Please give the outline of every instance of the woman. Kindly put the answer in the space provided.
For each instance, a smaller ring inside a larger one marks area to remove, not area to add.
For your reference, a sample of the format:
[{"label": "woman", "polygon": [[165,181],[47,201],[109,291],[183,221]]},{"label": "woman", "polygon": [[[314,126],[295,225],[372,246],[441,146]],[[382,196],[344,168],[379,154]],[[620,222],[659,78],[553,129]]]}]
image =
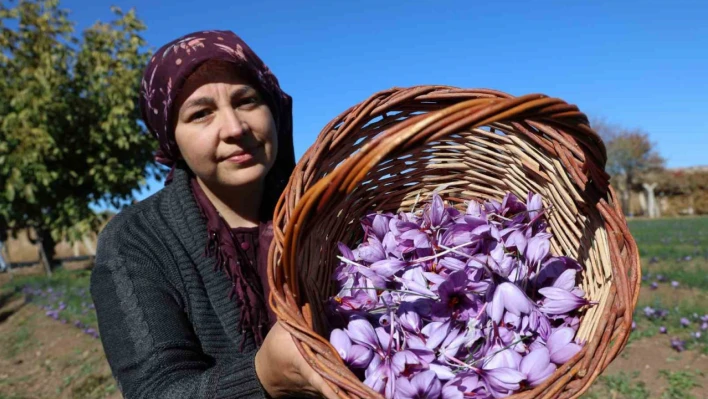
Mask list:
[{"label": "woman", "polygon": [[173,167],[165,188],[151,197],[120,212],[101,233],[91,287],[106,356],[119,387],[126,398],[245,398],[280,397],[289,395],[337,397],[299,353],[291,338],[267,308],[266,256],[273,230],[268,220],[294,166],[291,100],[280,88],[277,79],[245,43],[230,31],[205,31],[187,35],[161,47],[147,66],[141,86],[140,107],[148,129],[159,141],[158,161]]}]

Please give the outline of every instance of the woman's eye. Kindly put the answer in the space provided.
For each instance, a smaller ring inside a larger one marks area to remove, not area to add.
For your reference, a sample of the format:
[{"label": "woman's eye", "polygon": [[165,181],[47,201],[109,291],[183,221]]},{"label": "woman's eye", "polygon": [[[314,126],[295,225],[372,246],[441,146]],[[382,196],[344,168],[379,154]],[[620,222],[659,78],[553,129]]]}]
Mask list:
[{"label": "woman's eye", "polygon": [[244,106],[246,107],[255,105],[259,103],[260,102],[259,98],[255,97],[247,97],[238,101],[237,106],[240,107]]},{"label": "woman's eye", "polygon": [[196,121],[200,121],[202,120],[210,114],[209,110],[201,110],[194,113],[189,117],[189,121],[191,122]]}]

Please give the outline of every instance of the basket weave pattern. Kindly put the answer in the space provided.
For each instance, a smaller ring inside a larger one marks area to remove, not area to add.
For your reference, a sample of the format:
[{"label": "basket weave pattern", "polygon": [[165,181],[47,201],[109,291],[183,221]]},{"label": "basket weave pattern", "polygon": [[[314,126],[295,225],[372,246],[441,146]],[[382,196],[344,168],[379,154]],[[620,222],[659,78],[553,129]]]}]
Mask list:
[{"label": "basket weave pattern", "polygon": [[574,398],[583,393],[626,344],[631,328],[631,315],[636,304],[640,280],[639,254],[604,169],[606,158],[605,146],[576,106],[539,94],[515,97],[494,90],[468,90],[444,86],[420,86],[379,92],[335,118],[323,129],[315,143],[300,160],[277,207],[274,220],[274,238],[269,255],[270,303],[282,324],[292,333],[302,354],[343,398],[381,398],[349,371],[329,341],[324,307],[326,300],[337,292],[331,276],[337,264],[337,241],[353,246],[360,231],[359,218],[373,211],[410,211],[417,203],[426,201],[435,189],[447,201],[464,211],[466,200],[501,199],[507,191],[525,199],[528,190],[543,195],[552,238],[551,253],[556,256],[565,255],[577,259],[584,268],[581,285],[588,299],[599,302],[585,313],[576,338],[586,343],[583,349],[541,385],[512,398]]}]

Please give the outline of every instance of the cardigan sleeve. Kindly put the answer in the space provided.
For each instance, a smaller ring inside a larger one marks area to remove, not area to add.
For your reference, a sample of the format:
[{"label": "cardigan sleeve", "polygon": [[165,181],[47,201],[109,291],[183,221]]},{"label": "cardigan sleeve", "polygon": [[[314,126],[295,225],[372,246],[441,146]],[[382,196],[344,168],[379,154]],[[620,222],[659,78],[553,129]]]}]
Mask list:
[{"label": "cardigan sleeve", "polygon": [[[101,338],[108,362],[119,388],[126,399],[149,398],[180,399],[185,398],[265,398],[266,394],[256,375],[254,362],[256,350],[246,353],[235,353],[234,357],[217,359],[207,355],[202,351],[179,292],[172,283],[155,264],[154,257],[147,253],[141,254],[140,248],[133,248],[129,251],[116,251],[115,247],[121,244],[114,237],[104,240],[97,254],[97,262],[91,275],[91,294],[95,304]],[[128,258],[126,252],[132,253]]]}]

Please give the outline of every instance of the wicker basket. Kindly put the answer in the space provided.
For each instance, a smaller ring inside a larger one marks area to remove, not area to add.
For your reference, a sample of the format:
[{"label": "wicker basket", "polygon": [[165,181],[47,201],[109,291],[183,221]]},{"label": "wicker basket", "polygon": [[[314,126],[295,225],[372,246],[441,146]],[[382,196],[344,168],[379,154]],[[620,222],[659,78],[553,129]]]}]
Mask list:
[{"label": "wicker basket", "polygon": [[512,396],[516,398],[573,398],[581,395],[624,347],[629,336],[640,283],[639,254],[605,172],[606,153],[603,143],[576,106],[539,94],[516,97],[494,90],[468,90],[444,86],[421,86],[402,89],[396,88],[375,94],[330,122],[299,162],[276,209],[274,223],[275,238],[269,252],[270,303],[282,323],[292,333],[302,354],[343,398],[382,397],[364,385],[349,371],[335,350],[322,335],[328,336],[324,307],[326,299],[337,292],[331,276],[337,264],[337,241],[354,245],[360,230],[359,219],[371,210],[393,211],[406,210],[436,189],[445,200],[462,208],[464,200],[500,199],[508,191],[524,199],[529,190],[540,193],[551,209],[548,219],[553,236],[551,253],[576,258],[584,267],[582,286],[589,299],[599,302],[584,315],[576,338],[587,342],[582,350],[537,388]]}]

